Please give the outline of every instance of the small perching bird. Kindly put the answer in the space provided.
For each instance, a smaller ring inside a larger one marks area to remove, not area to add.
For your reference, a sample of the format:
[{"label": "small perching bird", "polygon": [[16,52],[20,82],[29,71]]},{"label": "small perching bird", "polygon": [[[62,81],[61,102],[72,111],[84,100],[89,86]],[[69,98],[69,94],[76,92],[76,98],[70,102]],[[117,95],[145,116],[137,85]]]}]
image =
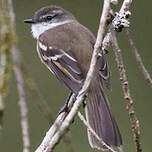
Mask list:
[{"label": "small perching bird", "polygon": [[[37,39],[37,49],[39,56],[41,60],[54,75],[60,80],[69,88],[72,93],[77,94],[82,86],[89,68],[90,63],[94,46],[96,39],[92,33],[85,27],[79,23],[73,15],[69,12],[60,7],[56,6],[48,6],[38,10],[31,19],[24,20],[25,23],[30,23],[32,26],[32,31],[33,37]],[[99,55],[93,79],[89,88],[87,96],[89,101],[85,107],[86,116],[87,120],[91,127],[102,140],[108,145],[112,147],[119,147],[122,145],[122,141],[120,133],[115,120],[112,114],[110,106],[106,97],[103,90],[105,86],[109,87],[109,71],[106,58],[106,51],[102,51]],[[88,136],[89,142],[92,148],[103,149],[107,149],[91,134],[88,130]]]}]

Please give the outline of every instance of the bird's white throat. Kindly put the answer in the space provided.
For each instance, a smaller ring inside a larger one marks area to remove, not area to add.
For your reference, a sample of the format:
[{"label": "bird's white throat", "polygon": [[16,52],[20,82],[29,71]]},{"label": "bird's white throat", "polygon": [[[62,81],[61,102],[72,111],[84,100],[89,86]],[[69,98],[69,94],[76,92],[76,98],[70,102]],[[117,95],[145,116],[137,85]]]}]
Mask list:
[{"label": "bird's white throat", "polygon": [[41,34],[46,31],[55,27],[68,23],[72,22],[74,20],[67,20],[65,21],[53,23],[43,23],[45,22],[42,23],[32,24],[31,29],[32,34],[34,38],[38,39]]}]

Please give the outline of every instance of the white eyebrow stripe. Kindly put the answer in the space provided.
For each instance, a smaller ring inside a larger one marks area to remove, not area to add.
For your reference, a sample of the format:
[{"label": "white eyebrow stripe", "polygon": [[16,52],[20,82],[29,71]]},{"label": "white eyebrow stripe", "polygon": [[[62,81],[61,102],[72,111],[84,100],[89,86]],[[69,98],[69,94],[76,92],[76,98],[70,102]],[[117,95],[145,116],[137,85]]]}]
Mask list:
[{"label": "white eyebrow stripe", "polygon": [[39,46],[42,50],[47,51],[47,46],[43,44],[39,41]]}]

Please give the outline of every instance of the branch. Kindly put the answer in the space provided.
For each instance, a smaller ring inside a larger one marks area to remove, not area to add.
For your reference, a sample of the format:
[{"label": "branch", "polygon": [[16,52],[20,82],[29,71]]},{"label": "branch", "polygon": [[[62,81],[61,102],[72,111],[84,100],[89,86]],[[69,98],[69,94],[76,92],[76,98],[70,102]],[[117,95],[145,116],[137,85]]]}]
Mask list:
[{"label": "branch", "polygon": [[[122,83],[122,87],[124,95],[124,97],[126,100],[127,109],[129,114],[129,117],[132,128],[132,132],[133,134],[137,152],[141,152],[142,150],[140,140],[140,130],[139,121],[135,113],[135,111],[133,105],[133,100],[130,94],[130,91],[125,68],[123,61],[122,52],[118,45],[118,44],[115,31],[111,30],[110,33],[108,33],[104,39],[103,43],[103,47],[107,49],[108,47],[112,45],[115,55],[118,69],[119,71],[120,79]],[[129,24],[128,20],[127,20],[131,13],[129,11],[130,6],[132,2],[132,0],[124,0],[124,1],[120,10],[119,13],[117,13],[112,23],[116,31],[120,31],[123,29],[121,28],[128,27],[129,25]]]},{"label": "branch", "polygon": [[[47,152],[47,149],[49,145],[49,143],[55,134],[58,130],[62,124],[68,113],[67,112],[63,112],[59,114],[54,123],[48,131],[45,136],[42,142],[39,146],[35,152]],[[75,99],[75,95],[73,94],[70,99],[69,102],[68,108],[69,106],[69,108],[73,106],[73,103]]]},{"label": "branch", "polygon": [[116,5],[118,4],[118,0],[111,0],[111,4]]},{"label": "branch", "polygon": [[[131,6],[132,0],[124,0],[119,12],[118,14],[117,12],[114,18],[115,19],[111,18],[111,20],[112,24],[116,31],[118,32],[122,31],[123,28],[128,27],[129,27],[130,23],[129,23],[128,19],[131,14],[129,10],[130,6]],[[107,50],[110,48],[111,44],[111,34],[110,32],[106,34],[102,43],[103,48]],[[112,10],[111,9],[112,15],[114,14]],[[112,2],[114,0],[111,0],[111,4]]]},{"label": "branch", "polygon": [[124,94],[124,98],[126,101],[126,106],[127,104],[126,108],[128,112],[130,121],[132,127],[132,131],[134,138],[134,139],[136,146],[136,150],[137,152],[141,152],[142,150],[140,140],[140,130],[139,121],[135,113],[135,111],[133,105],[133,100],[130,94],[129,84],[127,79],[125,66],[124,65],[122,54],[122,52],[118,45],[118,44],[115,31],[111,30],[112,37],[111,38],[112,42],[112,46],[115,56],[117,65],[119,72],[120,78],[122,85],[123,92]]},{"label": "branch", "polygon": [[129,30],[126,30],[126,34],[128,38],[128,40],[132,49],[132,51],[134,54],[136,61],[139,66],[139,68],[140,68],[143,75],[145,79],[150,85],[152,88],[152,79],[150,75],[143,62],[138,50],[135,45],[133,39],[131,37]]},{"label": "branch", "polygon": [[17,38],[15,26],[15,13],[14,15],[12,0],[1,0],[2,11],[1,18],[3,15],[3,23],[1,29],[3,29],[5,31],[4,35],[6,43],[4,49],[6,46],[7,54],[8,52],[13,62],[13,68],[15,77],[17,82],[17,86],[19,97],[19,103],[21,118],[22,140],[23,138],[23,152],[30,152],[30,143],[29,132],[28,127],[29,129],[28,122],[27,113],[28,111],[26,98],[24,86],[24,81],[22,71],[20,65],[20,59],[19,52],[16,46],[17,42]]},{"label": "branch", "polygon": [[[74,104],[71,110],[64,120],[59,128],[57,126],[57,132],[52,136],[52,134],[49,135],[50,129],[48,132],[46,136],[49,138],[47,140],[45,136],[44,140],[47,142],[42,142],[42,143],[38,148],[36,151],[37,152],[48,152],[53,151],[53,150],[55,146],[59,141],[61,138],[65,133],[69,127],[77,113],[84,99],[91,81],[96,63],[99,51],[99,47],[101,46],[103,39],[105,31],[106,24],[106,20],[109,13],[110,7],[110,0],[104,0],[104,2],[103,11],[101,16],[99,29],[98,32],[97,39],[95,44],[93,53],[89,70],[87,74],[87,75],[86,79],[82,88],[78,94],[78,95]],[[50,138],[51,136],[52,138]]]},{"label": "branch", "polygon": [[132,2],[132,0],[124,0],[121,8],[118,14],[117,11],[114,20],[113,18],[112,24],[116,31],[118,32],[122,31],[123,28],[129,27],[130,23],[128,20],[128,19],[131,14],[129,10],[130,6]]},{"label": "branch", "polygon": [[[20,115],[21,118],[20,119],[22,132],[23,148],[23,152],[30,152],[30,139],[29,132],[28,115],[28,109],[26,95],[24,85],[24,80],[21,68],[20,57],[19,51],[17,47],[15,42],[14,44],[12,44],[11,56],[13,63],[13,69],[17,84],[17,88],[19,97],[19,101]],[[13,8],[12,0],[8,0],[8,9],[10,16],[10,25],[13,32],[16,37],[15,26],[15,16]]]},{"label": "branch", "polygon": [[131,3],[132,5],[132,0],[124,0],[122,6],[120,10],[120,12],[125,12],[129,11],[130,7]]},{"label": "branch", "polygon": [[23,146],[23,152],[30,152],[30,139],[29,132],[28,115],[28,109],[26,96],[25,91],[24,84],[25,86],[22,72],[20,65],[19,58],[19,50],[14,46],[11,51],[12,58],[13,62],[13,69],[16,80],[18,93],[19,97],[19,103],[18,101],[20,112],[20,118],[22,134]]}]

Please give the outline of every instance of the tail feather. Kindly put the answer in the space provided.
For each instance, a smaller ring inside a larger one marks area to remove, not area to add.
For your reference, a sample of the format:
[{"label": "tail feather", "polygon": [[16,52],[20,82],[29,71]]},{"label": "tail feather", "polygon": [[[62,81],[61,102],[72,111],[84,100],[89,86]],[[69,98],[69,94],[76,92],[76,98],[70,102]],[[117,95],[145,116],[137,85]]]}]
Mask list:
[{"label": "tail feather", "polygon": [[[122,145],[122,141],[120,133],[117,125],[115,120],[113,116],[109,105],[106,97],[104,94],[102,87],[102,85],[97,79],[92,81],[88,94],[88,100],[85,111],[86,113],[86,118],[92,128],[103,141],[108,145],[114,147],[119,147]],[[102,149],[106,149],[105,148],[88,130],[88,136],[89,142],[92,148]]]}]

